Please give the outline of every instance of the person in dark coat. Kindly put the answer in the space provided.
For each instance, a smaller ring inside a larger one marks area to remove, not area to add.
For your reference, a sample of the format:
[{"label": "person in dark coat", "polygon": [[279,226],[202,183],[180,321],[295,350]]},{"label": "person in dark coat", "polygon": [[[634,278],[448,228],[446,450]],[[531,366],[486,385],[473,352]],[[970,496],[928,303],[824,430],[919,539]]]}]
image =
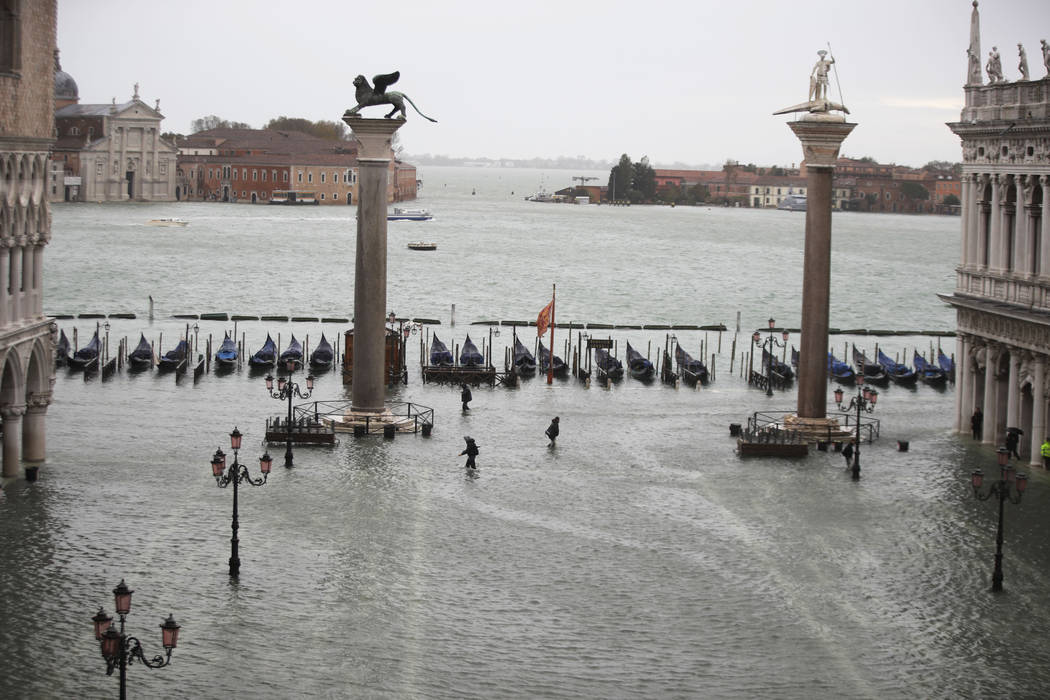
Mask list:
[{"label": "person in dark coat", "polygon": [[974,412],[971,418],[971,426],[973,439],[978,440],[982,440],[983,428],[983,413],[979,407]]},{"label": "person in dark coat", "polygon": [[462,411],[470,411],[468,404],[472,399],[472,394],[467,384],[463,383],[461,386],[461,393]]},{"label": "person in dark coat", "polygon": [[843,447],[841,453],[845,460],[847,469],[851,466],[854,453],[854,448],[852,442],[847,442]]},{"label": "person in dark coat", "polygon": [[1017,432],[1013,430],[1008,430],[1005,439],[1005,446],[1008,452],[1016,458],[1021,459],[1017,449],[1019,441],[1019,436]]},{"label": "person in dark coat", "polygon": [[467,470],[475,470],[476,466],[475,459],[479,452],[478,446],[473,438],[469,436],[465,436],[466,447],[462,453],[461,451],[460,456],[467,455],[467,460],[465,466]]},{"label": "person in dark coat", "polygon": [[560,432],[559,427],[560,418],[556,416],[553,419],[550,425],[545,432],[546,436],[550,439],[550,445],[554,445]]}]

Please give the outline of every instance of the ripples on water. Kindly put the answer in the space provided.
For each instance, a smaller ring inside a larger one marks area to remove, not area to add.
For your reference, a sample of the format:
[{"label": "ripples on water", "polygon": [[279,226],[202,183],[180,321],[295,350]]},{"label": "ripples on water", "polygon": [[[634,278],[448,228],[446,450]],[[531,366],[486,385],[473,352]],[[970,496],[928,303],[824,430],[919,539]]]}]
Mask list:
[{"label": "ripples on water", "polygon": [[[533,379],[517,389],[477,388],[470,414],[460,413],[457,389],[419,383],[417,337],[409,343],[410,383],[391,396],[436,408],[437,426],[431,438],[345,439],[333,448],[298,448],[294,470],[276,466],[267,486],[240,490],[241,581],[228,582],[231,492],[215,488],[207,462],[235,424],[246,436],[240,459],[256,471],[264,418],[283,410],[246,371],[176,384],[170,376],[122,374],[105,383],[60,372],[48,418],[48,461],[37,484],[10,483],[1,498],[0,696],[11,697],[107,697],[116,692],[91,639],[90,617],[122,576],[136,592],[128,629],[156,654],[159,622],[171,612],[184,628],[172,666],[151,672],[136,664],[128,671],[131,696],[184,698],[625,697],[1035,697],[1047,682],[1047,476],[1036,470],[1021,506],[1007,505],[1004,596],[989,595],[996,508],[971,498],[967,474],[977,465],[994,470],[994,454],[950,433],[954,392],[888,387],[879,399],[883,439],[862,449],[863,478],[854,484],[836,453],[817,453],[804,460],[739,460],[727,428],[754,410],[792,408],[794,390],[767,398],[729,370],[731,332],[723,335],[716,383],[698,392],[627,380],[609,389]],[[744,339],[771,314],[783,325],[797,325],[802,217],[781,212],[554,206],[519,201],[538,181],[538,174],[424,169],[425,201],[439,217],[426,225],[391,226],[391,306],[401,315],[440,318],[443,339],[460,343],[473,319],[534,317],[557,281],[560,318],[611,322],[733,323],[741,310]],[[46,274],[48,311],[134,311],[140,320],[112,320],[111,338],[164,335],[167,348],[185,325],[170,313],[211,311],[351,315],[352,210],[205,205],[56,206]],[[951,289],[958,218],[836,215],[832,324],[844,327],[952,328],[952,314],[932,294]],[[260,345],[267,331],[319,337],[321,324],[241,323],[250,346]],[[465,479],[460,455],[466,433],[481,445],[479,478]],[[663,345],[663,331],[621,330],[611,335],[640,347]],[[318,378],[315,398],[334,401],[347,395],[336,374]],[[882,337],[890,354],[930,345],[927,337]],[[143,220],[173,214],[192,220],[186,230],[145,228]],[[716,334],[679,332],[686,347],[718,349]],[[402,243],[426,237],[439,241],[437,254],[408,253]],[[561,415],[562,434],[553,450],[542,434],[552,415]],[[233,324],[199,322],[202,340]],[[149,293],[158,300],[156,322],[143,320]],[[852,339],[872,350],[872,337],[836,337],[835,345]],[[279,265],[306,273],[282,281]],[[457,304],[457,326],[448,326],[450,304]],[[111,244],[127,254],[102,256]]]}]

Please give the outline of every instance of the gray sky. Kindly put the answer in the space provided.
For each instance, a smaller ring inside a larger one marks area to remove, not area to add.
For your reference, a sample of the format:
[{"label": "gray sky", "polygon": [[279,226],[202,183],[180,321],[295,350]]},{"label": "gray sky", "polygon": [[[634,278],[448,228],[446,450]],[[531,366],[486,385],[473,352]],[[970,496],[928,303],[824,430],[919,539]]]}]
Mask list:
[{"label": "gray sky", "polygon": [[[412,114],[399,133],[407,153],[509,158],[575,156],[614,160],[625,152],[636,160],[647,154],[653,162],[721,163],[728,158],[765,165],[798,163],[801,146],[775,110],[805,101],[816,52],[830,42],[837,64],[829,96],[851,109],[851,120],[859,124],[843,145],[843,154],[911,165],[962,158],[958,141],[943,124],[958,119],[965,76],[971,5],[970,0],[886,0],[860,3],[769,0],[569,1],[427,0],[272,2],[268,0],[59,0],[58,37],[63,69],[77,80],[82,103],[129,100],[135,81],[145,103],[160,98],[165,130],[188,133],[192,119],[211,114],[259,127],[277,115],[336,120],[354,103],[352,77],[400,70],[402,78],[392,89],[406,93],[437,125]],[[982,67],[993,44],[999,47],[1007,80],[1018,80],[1017,42],[1025,44],[1032,79],[1045,77],[1039,40],[1050,37],[1050,3],[1046,0],[989,0],[981,4]],[[383,116],[378,106],[365,116]]]}]

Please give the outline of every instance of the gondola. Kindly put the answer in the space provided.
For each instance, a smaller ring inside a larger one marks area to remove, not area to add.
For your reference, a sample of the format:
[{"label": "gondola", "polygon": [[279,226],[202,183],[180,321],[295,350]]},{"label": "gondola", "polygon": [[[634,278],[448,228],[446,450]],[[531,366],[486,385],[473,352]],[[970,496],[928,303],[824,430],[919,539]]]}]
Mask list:
[{"label": "gondola", "polygon": [[877,361],[886,371],[891,381],[897,385],[911,386],[916,383],[918,376],[916,372],[905,365],[896,362],[879,350],[877,353]]},{"label": "gondola", "polygon": [[955,382],[955,365],[953,359],[945,355],[942,350],[938,349],[938,364],[947,376],[948,380],[953,383]]},{"label": "gondola", "polygon": [[[539,341],[538,352],[539,369],[541,373],[548,373],[549,369],[551,352],[543,345],[542,341]],[[563,359],[555,355],[553,361],[553,369],[551,370],[554,375],[561,376],[567,373],[568,366]]]},{"label": "gondola", "polygon": [[532,354],[521,342],[519,338],[515,337],[512,358],[513,366],[516,373],[524,375],[530,375],[535,373],[537,365],[535,357]]},{"label": "gondola", "polygon": [[289,362],[293,362],[295,367],[301,367],[303,363],[303,352],[301,343],[295,337],[292,333],[290,341],[285,351],[280,354],[279,361],[279,367],[284,369]]},{"label": "gondola", "polygon": [[217,369],[230,369],[236,366],[238,359],[238,348],[235,340],[231,338],[228,332],[227,332],[222,343],[214,356]]},{"label": "gondola", "polygon": [[834,381],[845,384],[855,384],[856,380],[856,374],[852,367],[847,363],[837,360],[832,353],[828,352],[828,370],[831,377]]},{"label": "gondola", "polygon": [[56,354],[55,361],[56,367],[66,366],[69,362],[70,356],[70,344],[68,339],[63,330],[60,330],[60,336],[56,348]]},{"label": "gondola", "polygon": [[248,363],[250,368],[272,368],[276,362],[277,354],[276,345],[268,333],[266,341],[262,347],[250,357]]},{"label": "gondola", "polygon": [[770,369],[771,374],[775,377],[782,383],[786,383],[793,382],[795,378],[794,372],[790,366],[769,353],[765,348],[763,348],[762,366],[763,372],[772,361],[772,366]]},{"label": "gondola", "polygon": [[459,362],[461,366],[468,367],[475,367],[484,365],[484,357],[478,350],[476,346],[467,335],[461,350]]},{"label": "gondola", "polygon": [[702,361],[693,358],[681,348],[681,346],[676,344],[675,349],[675,359],[678,364],[681,378],[692,384],[701,383],[707,383],[709,376],[707,368]]},{"label": "gondola", "polygon": [[791,364],[797,371],[799,360],[799,351],[792,345],[791,354]]},{"label": "gondola", "polygon": [[617,380],[622,378],[624,372],[622,363],[617,359],[609,354],[608,350],[601,348],[595,349],[595,363],[601,371],[605,373],[610,379]]},{"label": "gondola", "polygon": [[68,363],[69,367],[75,370],[82,370],[87,369],[94,365],[96,369],[100,350],[100,340],[97,330],[88,344],[77,350],[69,359]]},{"label": "gondola", "polygon": [[157,369],[161,372],[165,372],[178,369],[186,360],[188,347],[186,340],[180,340],[176,347],[163,354],[157,364]]},{"label": "gondola", "polygon": [[913,362],[916,372],[921,380],[930,386],[941,387],[945,385],[947,380],[947,375],[945,371],[938,366],[932,365],[921,355],[917,351],[913,351]]},{"label": "gondola", "polygon": [[454,362],[453,356],[444,343],[439,340],[435,333],[432,337],[430,349],[430,365],[438,367],[448,367],[453,366]]},{"label": "gondola", "polygon": [[864,352],[859,350],[853,345],[852,352],[853,359],[855,367],[862,368],[863,377],[866,383],[880,386],[884,386],[888,384],[890,380],[888,373],[882,365],[868,361]]},{"label": "gondola", "polygon": [[651,379],[655,373],[655,369],[651,361],[650,361],[633,348],[628,341],[626,344],[626,354],[628,369],[632,377],[644,380]]},{"label": "gondola", "polygon": [[319,372],[329,371],[332,366],[334,358],[334,351],[331,345],[327,340],[323,332],[321,339],[317,346],[311,353],[309,359],[311,370]]},{"label": "gondola", "polygon": [[154,355],[152,347],[143,334],[140,333],[140,341],[136,347],[128,356],[128,360],[129,370],[135,371],[139,371],[152,368],[154,361]]}]

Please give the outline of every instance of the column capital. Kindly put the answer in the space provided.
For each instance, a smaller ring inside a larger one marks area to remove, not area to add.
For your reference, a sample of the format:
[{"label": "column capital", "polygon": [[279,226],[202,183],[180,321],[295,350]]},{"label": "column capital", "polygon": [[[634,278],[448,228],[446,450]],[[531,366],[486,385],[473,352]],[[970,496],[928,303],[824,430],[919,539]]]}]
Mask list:
[{"label": "column capital", "polygon": [[53,396],[53,392],[38,392],[36,393],[31,393],[27,395],[27,412],[34,413],[45,411],[52,401]]},{"label": "column capital", "polygon": [[802,143],[804,160],[807,168],[826,168],[833,169],[839,154],[840,145],[857,124],[840,121],[834,121],[812,120],[804,118],[787,124]]},{"label": "column capital", "polygon": [[27,406],[24,404],[8,404],[10,405],[0,406],[0,416],[2,416],[5,422],[9,420],[16,420],[21,418],[26,412]]},{"label": "column capital", "polygon": [[352,135],[360,146],[359,160],[376,160],[389,161],[393,158],[392,147],[393,134],[405,123],[405,119],[368,119],[356,116],[344,116],[343,121],[350,127]]}]

